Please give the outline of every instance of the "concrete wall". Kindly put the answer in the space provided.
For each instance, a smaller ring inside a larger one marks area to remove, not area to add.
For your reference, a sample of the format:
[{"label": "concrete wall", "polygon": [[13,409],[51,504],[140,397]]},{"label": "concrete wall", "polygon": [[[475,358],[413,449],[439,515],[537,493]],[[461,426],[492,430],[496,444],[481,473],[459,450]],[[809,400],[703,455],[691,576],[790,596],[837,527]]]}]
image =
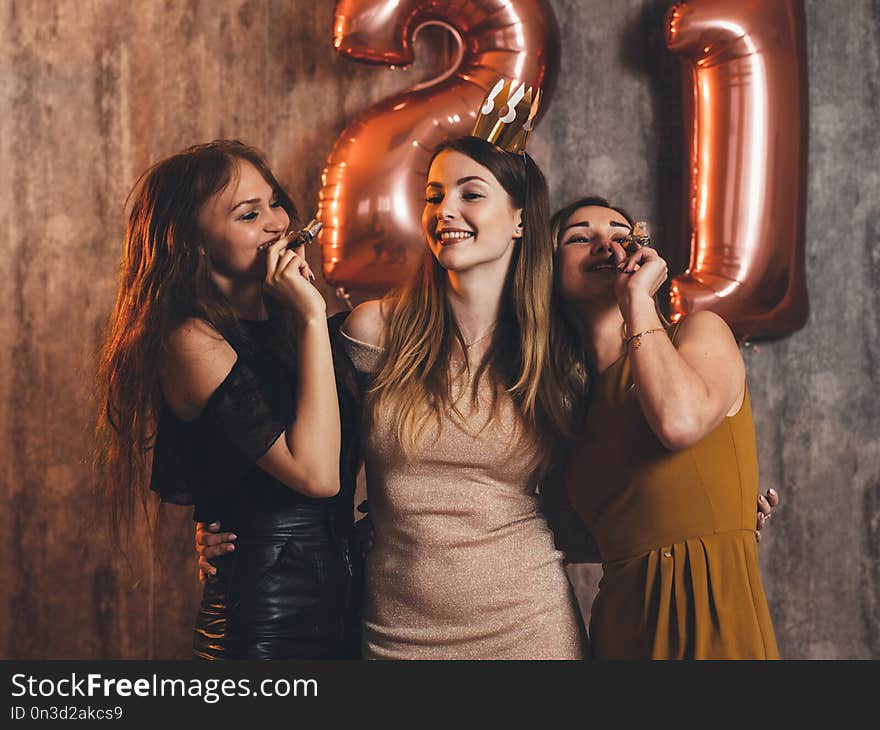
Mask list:
[{"label": "concrete wall", "polygon": [[[188,510],[168,507],[155,537],[158,558],[151,559],[143,529],[125,557],[113,553],[97,516],[89,470],[92,377],[103,325],[111,306],[121,249],[123,199],[138,174],[153,161],[186,145],[218,137],[236,137],[261,147],[306,215],[315,207],[321,169],[338,132],[368,105],[433,74],[449,52],[442,32],[425,33],[415,68],[395,72],[338,59],[331,46],[332,2],[240,1],[5,0],[0,6],[0,323],[0,458],[2,466],[0,532],[8,543],[0,558],[0,655],[4,658],[186,658],[198,594]],[[782,501],[761,544],[762,570],[781,649],[787,658],[880,658],[880,409],[876,402],[880,349],[877,336],[880,195],[878,101],[880,11],[875,2],[807,1],[810,102],[807,262],[812,315],[805,329],[786,339],[745,349],[757,425],[763,482],[780,490]],[[663,50],[662,17],[669,3],[652,1],[553,0],[562,30],[562,72],[552,106],[529,147],[548,174],[555,204],[584,191],[604,192],[654,222],[661,241],[677,236],[682,180],[678,63]],[[597,569],[571,571],[585,609],[593,592]]]}]

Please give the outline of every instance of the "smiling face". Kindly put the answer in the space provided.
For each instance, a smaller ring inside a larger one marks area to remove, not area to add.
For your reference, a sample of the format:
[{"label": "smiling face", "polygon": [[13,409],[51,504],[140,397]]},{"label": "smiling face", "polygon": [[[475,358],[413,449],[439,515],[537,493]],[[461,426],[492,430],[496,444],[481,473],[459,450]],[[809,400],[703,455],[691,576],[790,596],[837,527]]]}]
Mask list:
[{"label": "smiling face", "polygon": [[579,208],[572,213],[561,229],[557,253],[558,280],[562,296],[568,301],[614,300],[614,285],[617,275],[617,264],[625,258],[624,249],[626,236],[631,232],[631,226],[625,217],[619,212],[609,208],[591,205]]},{"label": "smiling face", "polygon": [[288,230],[290,219],[270,184],[253,164],[244,160],[237,160],[237,172],[226,186],[208,199],[199,212],[199,229],[202,236],[201,243],[210,261],[212,271],[224,277],[234,278],[244,276],[262,278],[265,274],[264,254],[256,249],[263,243],[275,241]]},{"label": "smiling face", "polygon": [[514,242],[521,234],[521,210],[514,208],[509,195],[490,171],[466,155],[454,150],[446,150],[437,155],[429,169],[422,223],[428,246],[440,264],[448,271],[462,272],[487,263],[509,263],[514,247]]}]

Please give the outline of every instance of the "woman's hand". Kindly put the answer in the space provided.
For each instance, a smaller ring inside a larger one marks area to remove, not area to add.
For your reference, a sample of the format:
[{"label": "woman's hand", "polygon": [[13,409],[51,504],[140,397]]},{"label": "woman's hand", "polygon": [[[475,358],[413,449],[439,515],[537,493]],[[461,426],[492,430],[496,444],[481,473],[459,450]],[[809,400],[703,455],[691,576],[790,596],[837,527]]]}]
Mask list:
[{"label": "woman's hand", "polygon": [[195,543],[196,551],[199,557],[198,561],[199,569],[199,579],[202,583],[216,575],[216,568],[210,563],[211,559],[233,552],[235,548],[234,542],[237,537],[234,533],[220,533],[220,522],[205,523],[199,521],[196,526]]},{"label": "woman's hand", "polygon": [[760,543],[761,537],[760,532],[770,520],[772,509],[778,505],[779,499],[777,492],[772,488],[768,490],[766,497],[763,495],[759,495],[758,500],[758,507],[756,531],[756,541]]},{"label": "woman's hand", "polygon": [[303,246],[293,250],[286,248],[294,233],[290,233],[274,243],[266,249],[267,265],[264,285],[267,292],[296,311],[304,322],[326,318],[326,304],[321,294],[312,284],[315,278],[305,259]]},{"label": "woman's hand", "polygon": [[[634,251],[618,264],[619,275],[615,284],[615,291],[621,311],[626,313],[632,301],[641,297],[652,298],[667,278],[668,272],[666,261],[660,257],[657,251],[650,247],[638,246]],[[615,256],[619,258],[618,249],[623,250],[619,243],[613,241],[611,246],[615,248]]]},{"label": "woman's hand", "polygon": [[366,516],[356,521],[354,526],[358,536],[362,557],[366,557],[368,553],[373,547],[375,540],[375,531],[369,513],[369,507],[368,500],[365,500],[358,505],[357,510]]}]

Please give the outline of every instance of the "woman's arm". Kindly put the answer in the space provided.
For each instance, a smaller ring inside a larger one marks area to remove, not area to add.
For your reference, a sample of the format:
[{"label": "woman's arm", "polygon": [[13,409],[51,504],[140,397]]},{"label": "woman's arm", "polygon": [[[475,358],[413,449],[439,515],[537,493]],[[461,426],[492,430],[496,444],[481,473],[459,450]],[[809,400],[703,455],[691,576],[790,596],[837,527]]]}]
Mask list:
[{"label": "woman's arm", "polygon": [[258,466],[286,485],[307,496],[320,498],[333,496],[339,492],[340,416],[326,318],[322,317],[302,324],[298,343],[299,378],[295,421],[256,462]]},{"label": "woman's arm", "polygon": [[326,312],[326,304],[321,294],[310,282],[311,274],[301,249],[293,250],[287,248],[290,233],[267,248],[266,275],[264,281],[264,291],[295,313],[298,321],[299,374],[295,421],[256,463],[267,472],[286,485],[308,496],[319,498],[333,496],[339,492],[339,463],[341,440],[339,408]]},{"label": "woman's arm", "polygon": [[[674,344],[662,330],[627,342],[635,391],[646,419],[661,442],[671,450],[684,449],[699,441],[718,426],[726,416],[736,413],[741,405],[745,390],[745,368],[738,346],[728,326],[718,315],[708,311],[702,311],[685,317],[676,335]],[[625,262],[618,288],[618,299],[630,336],[662,327],[654,305],[653,294],[666,277],[666,264],[653,249],[643,248]]]}]

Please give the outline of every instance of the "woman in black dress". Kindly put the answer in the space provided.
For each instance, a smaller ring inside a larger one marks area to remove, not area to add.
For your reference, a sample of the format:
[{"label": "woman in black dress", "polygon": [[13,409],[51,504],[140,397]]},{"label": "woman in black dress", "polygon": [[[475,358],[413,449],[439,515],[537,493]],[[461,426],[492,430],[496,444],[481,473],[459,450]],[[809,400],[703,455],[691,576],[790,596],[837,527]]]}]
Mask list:
[{"label": "woman in black dress", "polygon": [[129,526],[137,501],[145,502],[148,486],[167,502],[193,505],[196,521],[218,521],[237,535],[236,549],[215,562],[217,572],[205,585],[194,636],[194,656],[204,659],[294,659],[354,657],[358,648],[354,557],[350,545],[355,471],[350,459],[340,459],[340,410],[347,424],[353,422],[346,388],[337,390],[325,304],[301,251],[286,248],[299,226],[294,205],[257,151],[237,141],[218,141],[189,148],[152,166],[133,188],[119,290],[102,355],[99,385],[104,404],[97,431],[96,458],[116,529]]}]

